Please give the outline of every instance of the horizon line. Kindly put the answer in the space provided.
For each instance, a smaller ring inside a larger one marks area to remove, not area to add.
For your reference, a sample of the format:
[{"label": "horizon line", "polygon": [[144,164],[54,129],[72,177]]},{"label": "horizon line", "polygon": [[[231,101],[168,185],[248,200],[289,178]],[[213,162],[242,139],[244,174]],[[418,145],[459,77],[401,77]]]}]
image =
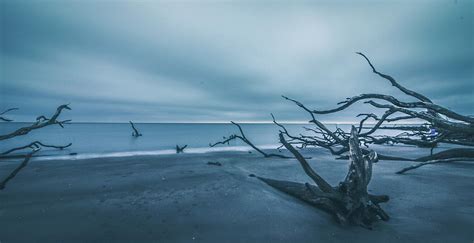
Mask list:
[{"label": "horizon line", "polygon": [[[195,122],[185,121],[172,121],[150,122],[138,122],[132,121],[133,123],[138,124],[231,124],[231,121],[199,121]],[[102,121],[72,121],[68,124],[128,124],[130,121],[112,121],[108,122]],[[359,121],[321,121],[321,123],[331,125],[350,125],[359,124]],[[280,121],[279,124],[292,125],[309,125],[314,123],[307,121]],[[274,124],[274,121],[234,121],[235,123],[242,124]],[[418,122],[402,122],[400,123],[386,123],[386,125],[400,125],[419,124],[423,124]],[[4,123],[2,124],[15,123],[33,123],[29,121],[11,121],[13,122]],[[364,125],[373,125],[378,122],[365,122]]]}]

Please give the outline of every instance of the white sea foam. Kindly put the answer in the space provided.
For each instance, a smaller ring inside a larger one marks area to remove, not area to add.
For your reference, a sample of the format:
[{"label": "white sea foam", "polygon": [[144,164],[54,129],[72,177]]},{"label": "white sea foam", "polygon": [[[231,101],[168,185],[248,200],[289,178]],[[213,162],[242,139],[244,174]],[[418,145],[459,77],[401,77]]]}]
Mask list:
[{"label": "white sea foam", "polygon": [[[176,154],[176,150],[172,149],[166,149],[164,150],[135,151],[112,152],[102,153],[84,153],[73,155],[46,155],[35,157],[35,160],[39,161],[54,160],[80,160],[84,159],[105,158],[121,157],[144,156],[163,155],[167,155]],[[253,149],[248,146],[227,146],[223,147],[206,147],[190,148],[186,148],[184,153],[189,154],[199,154],[215,152],[227,152],[225,151],[243,152],[252,151]],[[272,145],[262,145],[258,147],[261,149],[275,149],[279,146],[274,144]]]}]

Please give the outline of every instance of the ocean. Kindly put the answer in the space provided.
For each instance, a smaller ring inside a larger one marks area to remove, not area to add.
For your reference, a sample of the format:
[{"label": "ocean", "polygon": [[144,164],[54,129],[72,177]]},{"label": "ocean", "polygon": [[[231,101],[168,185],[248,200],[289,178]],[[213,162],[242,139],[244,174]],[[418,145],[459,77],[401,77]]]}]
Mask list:
[{"label": "ocean", "polygon": [[[0,141],[0,151],[5,151],[12,148],[26,145],[34,141],[39,141],[45,144],[56,145],[66,145],[72,142],[72,146],[62,150],[51,148],[42,148],[36,155],[44,159],[57,158],[66,159],[75,158],[79,159],[88,158],[143,155],[174,154],[176,145],[182,146],[188,145],[184,152],[193,153],[203,153],[215,151],[248,151],[252,149],[238,139],[232,141],[227,145],[219,145],[210,149],[209,144],[222,140],[232,134],[239,134],[238,128],[231,124],[175,123],[136,123],[135,125],[143,136],[137,138],[132,136],[132,130],[129,123],[71,123],[62,128],[58,125],[54,125],[32,131],[29,134],[2,141]],[[270,149],[279,147],[278,135],[279,127],[273,124],[241,124],[247,138],[262,149]],[[6,134],[24,126],[30,125],[30,123],[10,122],[12,123],[0,123],[0,134]],[[309,134],[303,127],[312,125],[304,124],[288,124],[284,126],[293,134]],[[334,130],[338,126],[346,131],[350,130],[350,125],[344,125],[327,124],[328,129]],[[74,152],[73,158],[69,155]]]},{"label": "ocean", "polygon": [[[181,146],[188,145],[186,152],[194,152],[199,153],[203,152],[228,150],[239,151],[250,150],[242,141],[238,140],[231,141],[229,145],[221,145],[211,149],[208,144],[223,140],[223,136],[228,136],[239,132],[237,127],[231,124],[195,124],[141,123],[134,124],[143,136],[137,138],[132,136],[132,130],[129,123],[71,123],[62,128],[58,124],[32,131],[28,134],[0,142],[0,151],[5,151],[11,148],[25,145],[33,141],[40,141],[45,144],[60,145],[73,144],[69,148],[62,150],[50,148],[44,148],[36,154],[42,157],[49,157],[77,153],[76,157],[81,158],[108,156],[116,156],[175,153],[175,145]],[[242,124],[246,137],[256,145],[266,148],[276,148],[278,144],[278,127],[273,124]],[[30,123],[11,123],[0,123],[0,133],[5,134],[27,125]],[[293,124],[285,126],[296,134],[304,132],[303,125]]]}]

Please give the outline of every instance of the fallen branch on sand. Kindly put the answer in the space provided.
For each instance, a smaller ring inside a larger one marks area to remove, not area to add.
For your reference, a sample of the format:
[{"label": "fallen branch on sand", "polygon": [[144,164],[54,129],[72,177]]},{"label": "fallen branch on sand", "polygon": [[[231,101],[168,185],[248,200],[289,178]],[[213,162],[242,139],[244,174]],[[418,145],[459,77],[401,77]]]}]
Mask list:
[{"label": "fallen branch on sand", "polygon": [[474,158],[448,158],[446,159],[441,159],[423,162],[418,162],[418,163],[408,167],[404,168],[401,170],[396,172],[396,174],[402,174],[408,171],[421,167],[426,165],[430,165],[440,163],[450,163],[455,162],[470,161],[474,161]]}]

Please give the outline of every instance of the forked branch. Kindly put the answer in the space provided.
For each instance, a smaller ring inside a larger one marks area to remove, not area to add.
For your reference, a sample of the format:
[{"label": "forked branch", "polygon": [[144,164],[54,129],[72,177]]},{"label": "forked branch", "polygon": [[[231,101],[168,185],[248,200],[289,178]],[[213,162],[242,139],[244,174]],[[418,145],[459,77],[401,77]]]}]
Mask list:
[{"label": "forked branch", "polygon": [[13,121],[14,120],[4,117],[3,115],[11,111],[18,110],[18,108],[10,108],[0,113],[0,121],[9,122]]},{"label": "forked branch", "polygon": [[52,118],[47,118],[44,116],[39,116],[36,120],[36,122],[29,126],[23,127],[20,128],[12,132],[5,135],[0,135],[0,140],[4,140],[19,136],[25,135],[34,130],[42,128],[50,125],[57,124],[62,127],[66,123],[71,121],[69,120],[65,120],[61,121],[57,119],[61,113],[64,109],[68,110],[72,109],[66,104],[58,107],[56,111],[51,117]]}]

